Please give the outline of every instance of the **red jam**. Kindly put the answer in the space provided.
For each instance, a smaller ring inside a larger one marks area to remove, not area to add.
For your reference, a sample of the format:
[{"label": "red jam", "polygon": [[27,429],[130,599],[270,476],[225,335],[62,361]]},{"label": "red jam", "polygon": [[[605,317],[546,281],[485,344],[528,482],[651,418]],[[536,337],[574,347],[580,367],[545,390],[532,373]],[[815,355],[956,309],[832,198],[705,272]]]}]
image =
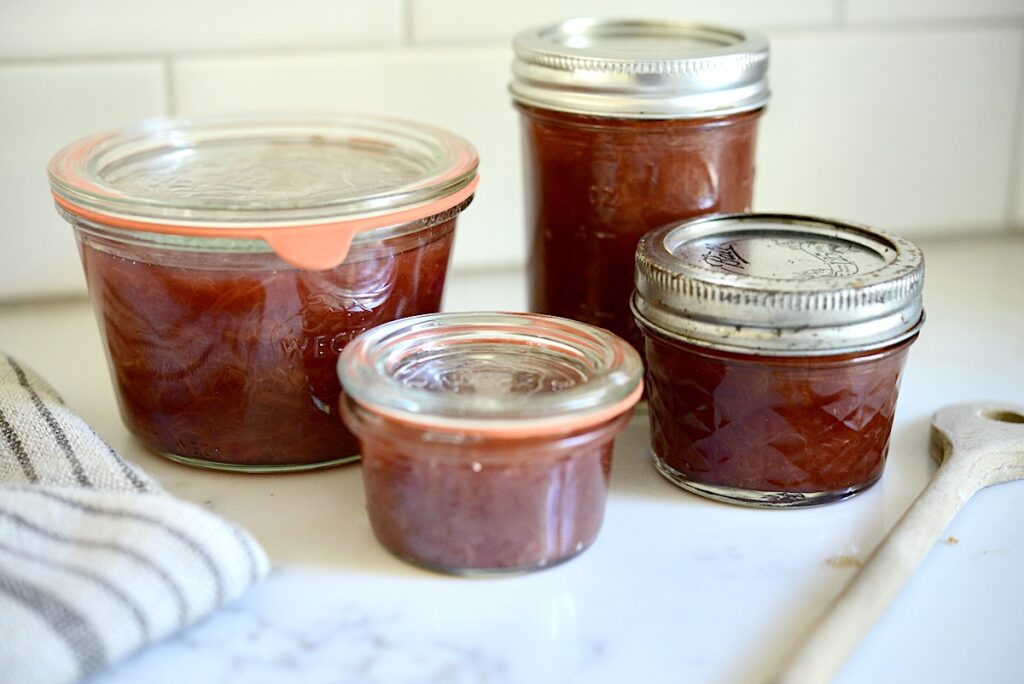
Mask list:
[{"label": "red jam", "polygon": [[751,206],[757,124],[763,110],[759,109],[718,118],[649,120],[578,115],[519,105],[523,124],[526,214],[530,237],[529,264],[530,310],[571,318],[604,327],[630,342],[642,354],[642,342],[628,305],[633,285],[634,253],[640,236],[670,221],[719,212],[747,211]]},{"label": "red jam", "polygon": [[152,449],[176,459],[249,468],[305,466],[355,457],[359,444],[335,414],[341,388],[334,368],[341,349],[360,332],[385,321],[439,310],[455,220],[369,245],[354,245],[346,262],[324,272],[292,268],[272,253],[185,251],[128,245],[96,234],[81,224],[76,224],[87,281],[106,346],[122,416],[128,428]]},{"label": "red jam", "polygon": [[614,439],[626,425],[642,391],[642,367],[638,354],[625,341],[600,328],[567,319],[524,313],[473,312],[432,314],[389,322],[364,333],[343,350],[337,370],[345,391],[342,407],[343,418],[360,440],[367,509],[375,536],[394,555],[430,569],[465,574],[528,571],[552,565],[577,555],[594,541],[603,520]]},{"label": "red jam", "polygon": [[883,473],[900,381],[909,346],[916,336],[883,349],[843,355],[790,357],[738,354],[699,347],[663,336],[645,328],[648,402],[652,432],[652,447],[660,470],[671,480],[709,496],[751,503],[751,492],[765,493],[760,503],[782,505],[801,500],[806,493],[834,500],[857,493],[873,484]]},{"label": "red jam", "polygon": [[882,475],[901,377],[908,350],[923,325],[924,258],[919,248],[906,239],[859,225],[793,214],[742,213],[707,217],[667,225],[642,237],[636,252],[636,287],[631,305],[645,340],[653,457],[662,475],[681,487],[715,499],[756,506],[809,506],[841,500],[866,489]]},{"label": "red jam", "polygon": [[426,567],[449,572],[470,573],[504,572],[536,569],[570,559],[592,544],[602,524],[615,436],[627,425],[631,412],[568,435],[501,438],[432,433],[365,411],[349,400],[345,408],[346,420],[362,441],[362,468],[369,516],[376,538],[395,555]]}]

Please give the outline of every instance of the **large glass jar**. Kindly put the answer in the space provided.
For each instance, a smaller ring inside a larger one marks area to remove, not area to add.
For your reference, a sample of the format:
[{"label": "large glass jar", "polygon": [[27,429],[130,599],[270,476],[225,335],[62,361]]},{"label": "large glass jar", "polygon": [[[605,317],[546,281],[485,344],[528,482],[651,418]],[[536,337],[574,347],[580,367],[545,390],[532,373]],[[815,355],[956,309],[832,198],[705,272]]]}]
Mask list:
[{"label": "large glass jar", "polygon": [[359,336],[342,354],[337,368],[345,390],[342,415],[362,444],[362,468],[370,523],[380,543],[397,556],[428,568],[459,574],[520,572],[550,566],[577,555],[594,541],[602,524],[615,436],[625,427],[642,390],[642,369],[638,355],[628,344],[606,331],[566,319],[534,315],[483,312],[426,315],[385,324]]},{"label": "large glass jar", "polygon": [[644,237],[638,245],[634,313],[645,338],[647,387],[653,457],[659,472],[683,488],[718,500],[757,506],[805,506],[841,500],[867,489],[882,476],[906,354],[923,324],[922,294],[924,266],[921,251],[909,241],[860,226],[794,215],[745,214],[711,217],[667,226]]},{"label": "large glass jar", "polygon": [[572,318],[607,328],[642,349],[629,308],[635,246],[643,234],[668,222],[711,213],[747,211],[751,207],[757,125],[768,99],[767,81],[768,43],[761,34],[680,22],[577,19],[525,31],[516,37],[512,94],[521,113],[527,231],[530,310]]},{"label": "large glass jar", "polygon": [[59,210],[74,228],[124,422],[147,447],[174,460],[194,465],[246,471],[305,469],[356,459],[359,445],[336,414],[340,389],[334,365],[342,348],[360,332],[386,321],[439,310],[457,214],[471,201],[478,159],[471,145],[449,133],[411,123],[362,117],[292,117],[268,119],[161,120],[79,141],[59,152],[50,164],[50,179]]}]

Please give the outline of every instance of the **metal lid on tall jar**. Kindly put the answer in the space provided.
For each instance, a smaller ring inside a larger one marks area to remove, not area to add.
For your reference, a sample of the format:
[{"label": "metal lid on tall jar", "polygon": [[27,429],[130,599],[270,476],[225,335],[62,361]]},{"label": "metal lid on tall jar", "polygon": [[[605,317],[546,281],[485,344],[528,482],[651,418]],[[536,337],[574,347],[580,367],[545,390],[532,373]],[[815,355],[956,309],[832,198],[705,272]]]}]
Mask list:
[{"label": "metal lid on tall jar", "polygon": [[887,346],[917,334],[923,321],[924,256],[918,247],[908,240],[863,226],[801,215],[757,213],[718,215],[668,225],[645,235],[637,246],[633,311],[639,323],[660,333],[699,345],[730,351],[772,355],[821,355],[856,352]]},{"label": "metal lid on tall jar", "polygon": [[509,88],[515,100],[522,104],[561,111],[601,116],[632,118],[695,118],[725,115],[762,108],[769,99],[767,76],[769,50],[767,38],[760,33],[680,21],[592,18],[587,17],[532,28],[518,34],[514,40],[513,80]]}]

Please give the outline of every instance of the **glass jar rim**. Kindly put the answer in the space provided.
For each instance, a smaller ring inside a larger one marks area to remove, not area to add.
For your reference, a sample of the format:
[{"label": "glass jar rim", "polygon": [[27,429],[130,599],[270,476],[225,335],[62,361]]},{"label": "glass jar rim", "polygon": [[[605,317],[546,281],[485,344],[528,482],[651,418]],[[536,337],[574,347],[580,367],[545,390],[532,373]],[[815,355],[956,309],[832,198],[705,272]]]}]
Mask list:
[{"label": "glass jar rim", "polygon": [[478,154],[467,141],[442,129],[397,119],[356,114],[283,114],[227,116],[193,119],[156,118],[132,127],[85,137],[60,150],[47,167],[52,193],[59,206],[81,217],[123,229],[197,237],[259,238],[265,241],[284,259],[303,268],[329,268],[341,263],[355,234],[421,220],[463,205],[472,197],[477,183]]},{"label": "glass jar rim", "polygon": [[389,322],[366,331],[346,346],[338,359],[338,374],[345,393],[361,406],[396,421],[438,431],[497,436],[556,434],[604,422],[630,409],[642,396],[642,363],[632,346],[606,330],[568,319],[537,314],[492,312],[429,313]]}]

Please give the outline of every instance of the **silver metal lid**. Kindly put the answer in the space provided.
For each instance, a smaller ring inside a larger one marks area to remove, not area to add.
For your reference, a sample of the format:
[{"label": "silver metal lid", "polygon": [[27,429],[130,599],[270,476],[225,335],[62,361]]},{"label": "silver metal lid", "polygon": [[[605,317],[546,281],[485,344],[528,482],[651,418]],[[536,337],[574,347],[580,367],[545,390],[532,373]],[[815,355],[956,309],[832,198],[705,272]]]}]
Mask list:
[{"label": "silver metal lid", "polygon": [[516,102],[548,109],[593,115],[635,118],[692,118],[725,115],[764,107],[769,97],[767,74],[769,50],[767,38],[759,33],[679,21],[577,18],[558,23],[536,27],[519,33],[514,40],[513,80],[509,88]]},{"label": "silver metal lid", "polygon": [[633,311],[639,323],[669,336],[720,349],[771,355],[820,355],[860,351],[889,345],[916,334],[923,321],[922,294],[925,264],[921,250],[909,240],[862,226],[800,215],[755,213],[712,216],[669,225],[645,235],[637,246]]}]

